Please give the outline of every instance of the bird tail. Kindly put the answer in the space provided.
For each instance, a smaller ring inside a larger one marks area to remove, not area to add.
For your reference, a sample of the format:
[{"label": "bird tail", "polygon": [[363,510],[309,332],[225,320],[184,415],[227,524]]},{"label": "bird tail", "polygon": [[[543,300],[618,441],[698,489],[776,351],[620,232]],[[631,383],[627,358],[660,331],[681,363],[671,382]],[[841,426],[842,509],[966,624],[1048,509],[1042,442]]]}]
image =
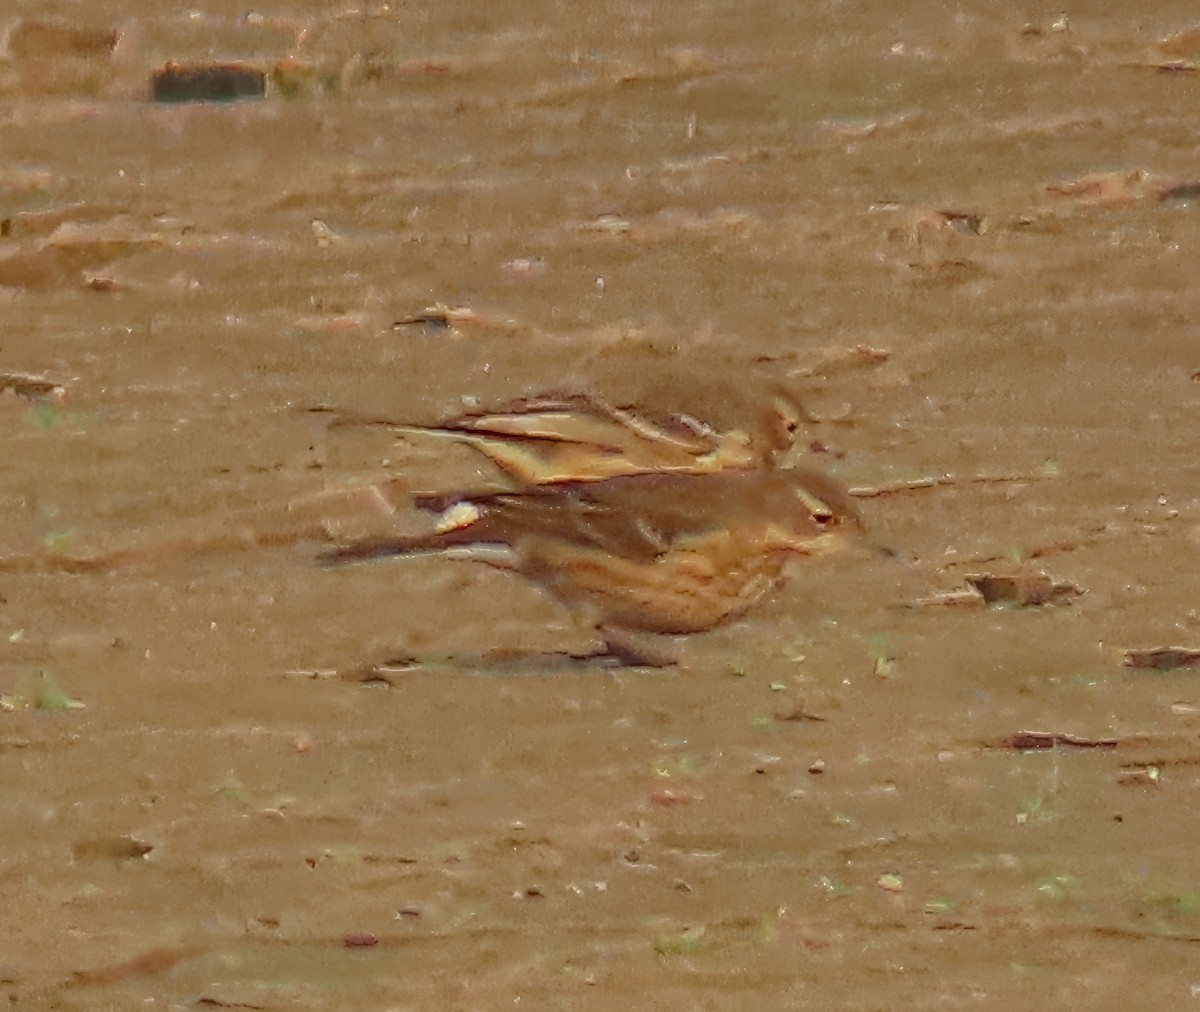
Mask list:
[{"label": "bird tail", "polygon": [[425,536],[374,538],[332,548],[320,554],[319,562],[331,566],[388,557],[432,553],[443,549],[439,535]]},{"label": "bird tail", "polygon": [[482,542],[472,543],[452,532],[413,537],[394,537],[366,540],[332,549],[322,554],[319,559],[324,565],[333,566],[390,557],[430,555],[435,554],[445,558],[482,563],[500,570],[512,571],[519,569],[519,558],[510,547],[502,543]]}]

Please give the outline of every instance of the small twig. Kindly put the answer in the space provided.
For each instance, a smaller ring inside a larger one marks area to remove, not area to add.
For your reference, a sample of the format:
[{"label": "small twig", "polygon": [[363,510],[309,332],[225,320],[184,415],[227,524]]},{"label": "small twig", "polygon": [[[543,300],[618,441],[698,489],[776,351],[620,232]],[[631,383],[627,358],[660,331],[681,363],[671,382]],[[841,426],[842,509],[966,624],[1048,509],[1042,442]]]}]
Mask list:
[{"label": "small twig", "polygon": [[1036,481],[1049,480],[1057,476],[1050,474],[1015,475],[982,475],[960,476],[946,474],[940,476],[915,479],[874,486],[858,486],[848,489],[849,495],[859,498],[881,497],[909,491],[946,486],[973,484],[1025,483]]},{"label": "small twig", "polygon": [[282,677],[291,679],[308,680],[313,680],[313,681],[334,679],[338,678],[340,673],[338,669],[315,669],[291,669],[283,672]]},{"label": "small twig", "polygon": [[[1027,562],[1102,544],[1112,538],[1132,534],[1153,535],[1163,533],[1157,529],[1146,529],[1131,531],[1114,529],[1107,524],[1103,527],[1089,529],[1081,536],[1048,543],[1029,549],[1022,554],[1023,561]],[[977,567],[1003,561],[1012,561],[1011,553],[1006,552],[997,554],[967,556],[948,560],[939,565],[940,569],[947,570],[968,565]]]}]

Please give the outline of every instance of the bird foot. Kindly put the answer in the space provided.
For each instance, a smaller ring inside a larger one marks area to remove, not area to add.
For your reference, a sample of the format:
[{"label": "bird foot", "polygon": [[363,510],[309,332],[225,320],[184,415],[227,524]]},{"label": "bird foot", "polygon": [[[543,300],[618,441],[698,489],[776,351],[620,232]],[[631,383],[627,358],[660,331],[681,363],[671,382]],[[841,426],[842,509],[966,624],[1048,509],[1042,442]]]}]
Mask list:
[{"label": "bird foot", "polygon": [[662,647],[662,637],[630,630],[602,627],[600,631],[605,648],[593,656],[613,658],[620,667],[638,667],[661,668],[673,667],[679,665],[679,658],[673,650]]}]

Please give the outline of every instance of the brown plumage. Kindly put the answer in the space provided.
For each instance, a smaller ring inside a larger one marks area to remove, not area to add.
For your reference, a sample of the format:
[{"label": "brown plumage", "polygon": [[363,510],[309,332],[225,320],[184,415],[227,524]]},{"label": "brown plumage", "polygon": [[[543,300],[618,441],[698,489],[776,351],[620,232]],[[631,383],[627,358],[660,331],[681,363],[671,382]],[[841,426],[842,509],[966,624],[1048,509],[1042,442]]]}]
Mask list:
[{"label": "brown plumage", "polygon": [[774,454],[791,446],[792,434],[800,419],[811,420],[802,407],[782,392],[775,392],[758,411],[757,425],[747,432],[739,429],[719,431],[687,413],[649,416],[611,404],[595,395],[559,394],[521,399],[492,411],[463,414],[432,425],[403,424],[337,412],[334,425],[362,424],[385,427],[407,439],[448,441],[472,447],[522,486],[591,481],[636,474],[713,474],[725,470],[747,470],[773,463]]},{"label": "brown plumage", "polygon": [[418,506],[439,516],[438,528],[426,535],[359,542],[330,551],[326,561],[339,562],[440,551],[510,568],[543,587],[565,604],[586,614],[611,646],[624,632],[670,634],[699,633],[741,614],[766,592],[779,584],[788,557],[816,553],[836,543],[835,532],[857,525],[857,517],[844,490],[828,476],[809,469],[724,470],[714,474],[636,474],[595,481],[541,486],[475,497],[433,496],[418,498]]}]

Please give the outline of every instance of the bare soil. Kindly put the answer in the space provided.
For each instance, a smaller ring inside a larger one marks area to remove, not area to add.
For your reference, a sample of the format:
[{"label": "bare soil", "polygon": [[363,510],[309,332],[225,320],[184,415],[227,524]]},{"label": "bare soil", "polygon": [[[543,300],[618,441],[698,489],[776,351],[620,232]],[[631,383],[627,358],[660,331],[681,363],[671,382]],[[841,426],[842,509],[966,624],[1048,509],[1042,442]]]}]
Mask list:
[{"label": "bare soil", "polygon": [[[251,1007],[288,1009],[1129,1007],[1182,1008],[1200,992],[1191,954],[1200,936],[1200,748],[1200,610],[1200,331],[1197,326],[1199,44],[1193,5],[1016,7],[970,0],[956,5],[559,3],[242,7],[227,3],[89,5],[16,0],[0,77],[0,898],[0,990],[15,1008]],[[800,456],[855,489],[869,535],[899,554],[847,551],[795,562],[784,586],[737,621],[672,642],[680,664],[666,668],[489,664],[499,654],[586,652],[595,630],[519,574],[433,556],[334,569],[317,563],[330,540],[415,521],[406,493],[492,486],[503,477],[471,448],[331,422],[333,409],[416,425],[541,394],[583,394],[657,416],[681,411],[722,431],[750,426],[780,388],[807,407]],[[169,62],[260,71],[267,93],[233,102],[153,102],[152,79]],[[341,676],[399,656],[422,661],[371,681]]]}]

